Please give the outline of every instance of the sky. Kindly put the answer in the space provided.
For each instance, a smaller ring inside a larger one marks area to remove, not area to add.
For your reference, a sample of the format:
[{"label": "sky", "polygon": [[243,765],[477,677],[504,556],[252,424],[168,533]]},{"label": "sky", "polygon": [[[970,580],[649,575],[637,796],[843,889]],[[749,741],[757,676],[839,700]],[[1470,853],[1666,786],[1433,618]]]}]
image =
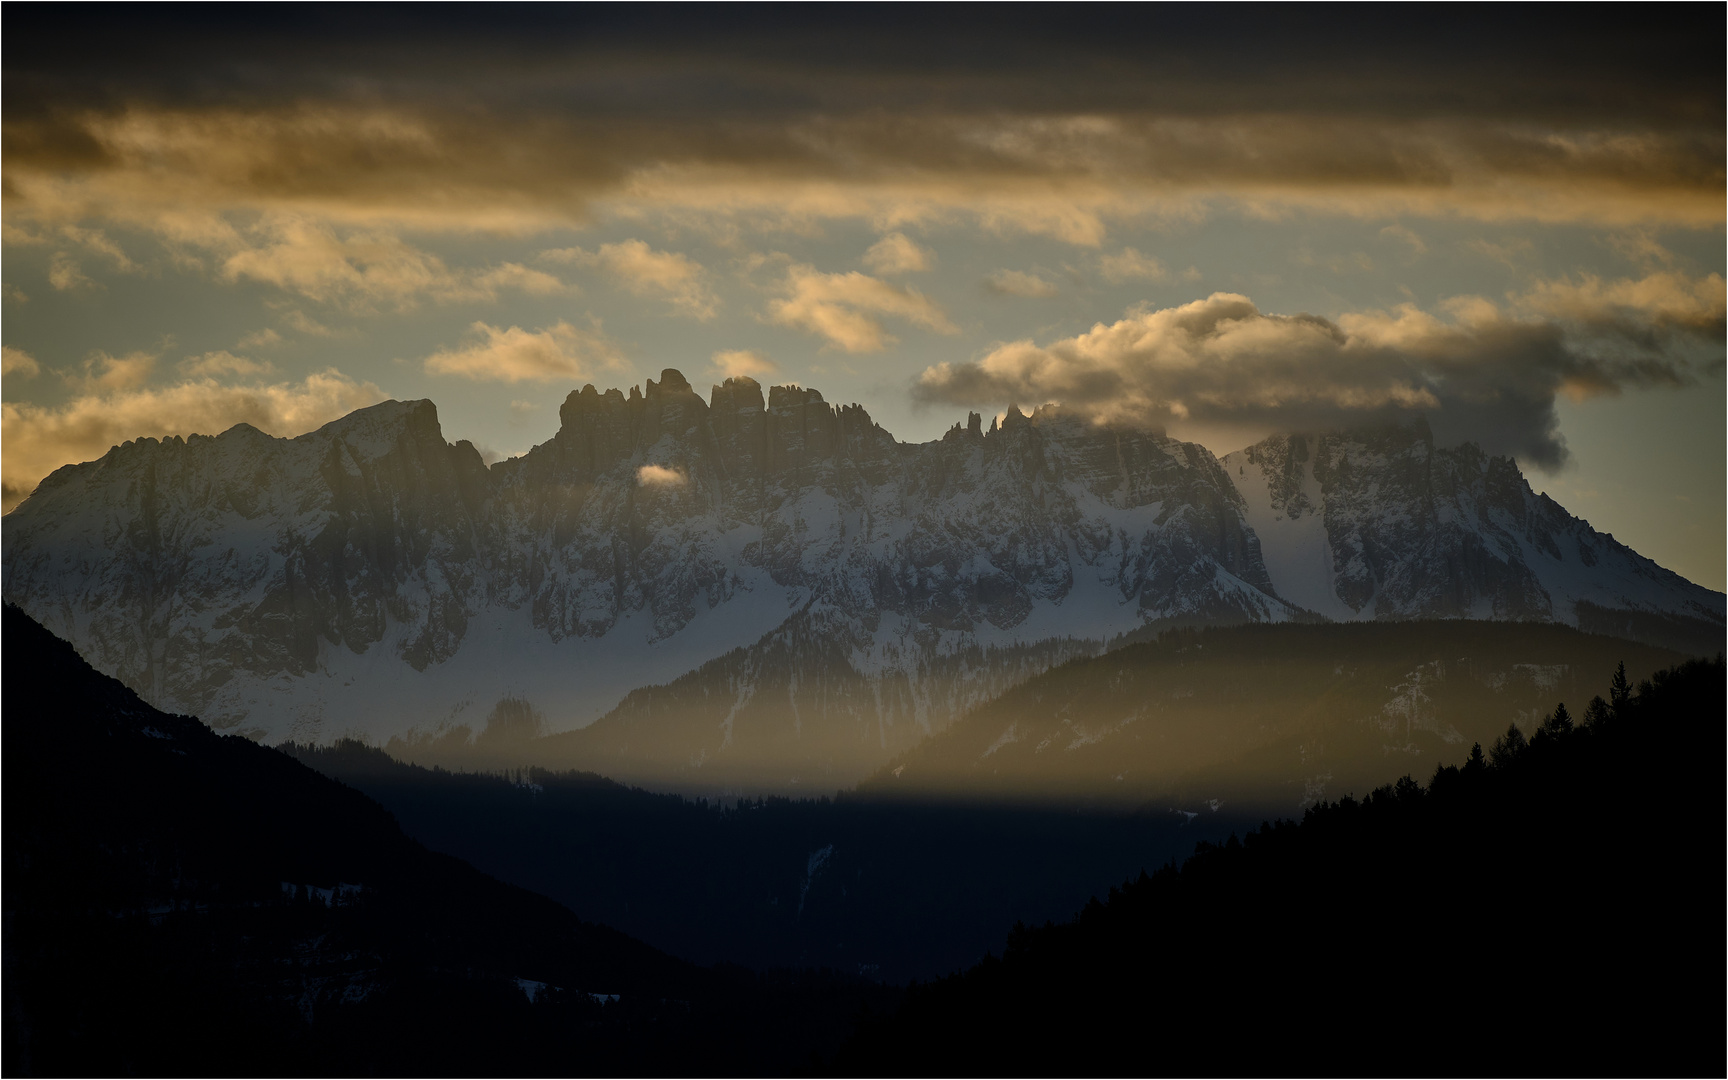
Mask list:
[{"label": "sky", "polygon": [[700,390],[733,374],[818,388],[833,403],[859,403],[901,440],[933,439],[966,415],[1055,402],[1105,423],[1151,426],[1225,454],[1277,431],[1312,431],[1426,417],[1439,440],[1515,456],[1534,488],[1656,561],[1716,590],[1725,586],[1723,11],[1719,8],[1270,8],[1235,6],[974,9],[476,8],[120,12],[96,26],[63,11],[8,10],[4,36],[0,478],[9,510],[48,472],[134,437],[219,432],[240,421],[289,437],[383,398],[432,398],[448,439],[469,439],[491,459],[520,453],[554,435],[560,402],[581,385],[628,387],[676,367]]}]

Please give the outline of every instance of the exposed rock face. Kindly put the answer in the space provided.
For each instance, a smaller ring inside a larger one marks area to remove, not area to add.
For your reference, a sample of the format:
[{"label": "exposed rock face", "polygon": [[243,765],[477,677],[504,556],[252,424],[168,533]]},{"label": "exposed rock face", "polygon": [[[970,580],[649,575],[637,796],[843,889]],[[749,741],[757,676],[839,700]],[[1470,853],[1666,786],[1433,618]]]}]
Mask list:
[{"label": "exposed rock face", "polygon": [[487,470],[471,444],[444,442],[431,402],[389,402],[351,415],[303,438],[283,441],[241,424],[218,436],[141,440],[116,447],[98,461],[59,469],[5,524],[6,595],[47,619],[101,669],[115,673],[148,698],[232,727],[245,715],[219,692],[238,678],[304,678],[320,671],[321,655],[334,647],[362,653],[392,630],[394,651],[408,670],[422,671],[453,656],[465,633],[470,599],[485,590],[479,530],[490,498]]},{"label": "exposed rock face", "polygon": [[558,742],[569,763],[647,778],[670,771],[851,781],[1006,684],[1123,633],[1166,624],[1341,618],[1463,616],[1577,621],[1576,605],[1722,621],[1722,598],[1663,571],[1531,493],[1511,463],[1465,449],[1441,452],[1412,432],[1274,439],[1220,462],[1203,448],[1146,432],[1099,428],[1051,407],[985,427],[976,414],[931,444],[900,444],[857,406],[831,407],[817,391],[730,379],[703,401],[676,370],[628,394],[585,387],[563,403],[558,434],[523,457],[485,468],[473,446],[445,442],[431,402],[386,402],[289,441],[241,425],[219,436],[128,442],[98,461],[60,469],[5,520],[5,595],[156,704],[261,738],[322,739],[474,725],[506,694],[532,702],[558,731],[618,710],[584,735]]},{"label": "exposed rock face", "polygon": [[1568,513],[1550,498],[1534,493],[1511,459],[1487,456],[1470,443],[1452,450],[1435,447],[1425,423],[1412,426],[1319,435],[1277,435],[1222,460],[1245,498],[1248,519],[1265,546],[1271,582],[1281,597],[1337,620],[1447,618],[1551,621],[1580,626],[1579,604],[1723,624],[1723,597],[1658,566]]}]

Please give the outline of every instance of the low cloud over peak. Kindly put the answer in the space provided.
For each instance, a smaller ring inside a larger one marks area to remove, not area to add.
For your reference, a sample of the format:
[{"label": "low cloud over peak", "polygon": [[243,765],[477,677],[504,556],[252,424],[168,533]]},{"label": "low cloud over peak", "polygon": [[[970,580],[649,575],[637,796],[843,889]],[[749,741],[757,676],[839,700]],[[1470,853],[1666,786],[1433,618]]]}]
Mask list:
[{"label": "low cloud over peak", "polygon": [[1705,364],[1720,363],[1724,281],[1712,274],[1702,279],[1551,282],[1499,304],[1477,297],[1459,298],[1437,315],[1408,304],[1391,311],[1353,312],[1334,318],[1264,313],[1244,294],[1220,293],[1176,307],[1137,311],[1112,324],[1042,345],[1026,339],[1000,345],[979,360],[930,366],[916,381],[913,394],[921,401],[974,406],[1058,402],[1102,422],[1155,426],[1186,420],[1215,424],[1257,424],[1289,430],[1327,429],[1424,412],[1442,438],[1470,440],[1552,470],[1567,458],[1554,410],[1556,397],[1618,393],[1623,387],[1686,383]]}]

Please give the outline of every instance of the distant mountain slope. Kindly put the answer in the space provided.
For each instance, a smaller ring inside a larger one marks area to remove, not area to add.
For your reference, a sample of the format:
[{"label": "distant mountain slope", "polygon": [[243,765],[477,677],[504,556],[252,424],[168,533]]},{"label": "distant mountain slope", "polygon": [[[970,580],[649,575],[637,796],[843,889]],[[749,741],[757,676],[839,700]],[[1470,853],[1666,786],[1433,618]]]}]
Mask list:
[{"label": "distant mountain slope", "polygon": [[1174,865],[1095,899],[1064,925],[1017,928],[1000,957],[909,994],[898,1014],[867,1025],[838,1065],[847,1073],[882,1074],[913,1060],[926,1073],[1124,1075],[1133,1074],[1712,1075],[1723,1070],[1722,991],[1716,980],[1723,908],[1721,763],[1724,670],[1720,658],[1664,672],[1629,696],[1547,721],[1529,741],[1507,738],[1464,767],[1421,771],[1360,801],[1345,798],[1199,851],[1178,870]]},{"label": "distant mountain slope", "polygon": [[[809,1047],[800,1035],[781,1045],[757,1045],[761,1025],[799,1007],[774,987],[694,968],[612,930],[583,922],[551,900],[501,883],[406,838],[388,813],[366,796],[246,739],[219,736],[192,718],[158,713],[14,608],[4,613],[6,1003],[6,1074],[202,1074],[559,1071],[577,1049],[604,1071],[691,1067],[694,1052],[743,1070],[805,1063]],[[532,983],[555,988],[530,1006]],[[586,992],[623,995],[604,1008]]]},{"label": "distant mountain slope", "polygon": [[1529,730],[1560,700],[1576,708],[1607,689],[1607,676],[1621,660],[1635,679],[1684,659],[1680,653],[1552,625],[1451,620],[1395,623],[1246,626],[1177,632],[1053,668],[969,712],[940,734],[890,762],[859,789],[864,793],[987,798],[1091,797],[1128,803],[1157,798],[1188,809],[1216,803],[1249,814],[1293,814],[1326,798],[1367,791],[1414,768],[1462,761],[1474,741],[1489,744],[1513,722]]},{"label": "distant mountain slope", "polygon": [[1694,585],[1565,512],[1553,499],[1535,494],[1510,459],[1488,457],[1470,444],[1451,450],[1436,447],[1425,424],[1320,435],[1278,435],[1221,460],[1244,498],[1248,520],[1261,541],[1272,586],[1285,599],[1335,620],[1453,618],[1549,621],[1596,630],[1600,611],[1623,611],[1647,616],[1646,628],[1704,653],[1719,649],[1723,636],[1724,596]]},{"label": "distant mountain slope", "polygon": [[1271,439],[1222,463],[1203,448],[1142,430],[1098,426],[1051,406],[984,425],[976,414],[933,443],[900,444],[857,406],[833,407],[814,390],[730,378],[704,401],[674,369],[628,394],[585,387],[563,401],[557,435],[520,458],[485,467],[473,446],[445,442],[432,402],[384,402],[295,439],[274,439],[243,425],[215,437],[141,439],[55,473],[5,519],[4,594],[152,702],[258,739],[312,741],[477,730],[499,700],[525,700],[558,732],[604,718],[591,735],[569,740],[566,764],[712,787],[850,783],[1010,682],[1105,642],[1174,626],[1344,618],[1489,617],[1579,624],[1702,650],[1722,636],[1724,598],[1662,570],[1532,494],[1509,460],[1435,447],[1421,429]]},{"label": "distant mountain slope", "polygon": [[[706,795],[746,792],[819,793],[850,787],[894,753],[909,749],[954,717],[1061,661],[1098,652],[1096,641],[1061,637],[1026,645],[961,648],[920,657],[911,672],[889,665],[874,669],[857,659],[869,640],[853,619],[825,611],[797,614],[754,645],[735,650],[670,683],[636,690],[597,723],[493,754],[497,765],[533,764],[541,768],[597,770],[618,779]],[[469,768],[486,760],[486,749],[476,746],[440,756],[427,744],[393,740],[387,748],[397,756],[426,763]]]}]

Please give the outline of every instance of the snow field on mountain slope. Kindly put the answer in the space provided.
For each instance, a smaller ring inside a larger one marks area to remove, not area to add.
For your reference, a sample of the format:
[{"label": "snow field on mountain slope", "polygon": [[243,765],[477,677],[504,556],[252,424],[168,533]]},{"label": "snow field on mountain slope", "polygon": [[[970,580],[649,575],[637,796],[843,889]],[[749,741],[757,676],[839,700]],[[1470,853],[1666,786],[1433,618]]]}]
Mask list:
[{"label": "snow field on mountain slope", "polygon": [[1301,492],[1312,507],[1294,520],[1272,506],[1270,484],[1261,465],[1249,460],[1243,450],[1224,457],[1227,473],[1246,503],[1246,520],[1260,541],[1262,558],[1275,591],[1283,600],[1338,621],[1353,621],[1363,616],[1339,599],[1336,592],[1333,551],[1324,518],[1324,500],[1310,460],[1303,463]]}]

